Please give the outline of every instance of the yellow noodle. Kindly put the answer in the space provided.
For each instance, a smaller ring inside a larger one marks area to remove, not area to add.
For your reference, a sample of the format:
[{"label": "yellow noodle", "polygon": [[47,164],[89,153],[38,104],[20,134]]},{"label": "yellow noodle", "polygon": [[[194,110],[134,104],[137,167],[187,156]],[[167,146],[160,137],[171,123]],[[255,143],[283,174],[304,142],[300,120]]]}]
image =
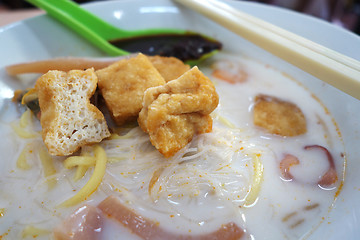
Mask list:
[{"label": "yellow noodle", "polygon": [[51,176],[52,175],[56,173],[56,170],[53,163],[53,158],[52,158],[44,147],[40,147],[39,150],[39,154],[40,158],[43,168],[45,177]]},{"label": "yellow noodle", "polygon": [[77,166],[76,172],[74,177],[74,181],[77,181],[81,179],[85,174],[89,167],[94,166],[96,162],[96,158],[88,155],[89,154],[83,153],[82,152],[81,156],[72,156],[67,158],[64,162],[64,167],[68,169],[72,168],[76,166]]},{"label": "yellow noodle", "polygon": [[130,134],[130,132],[124,135],[120,135],[116,133],[112,133],[110,137],[106,139],[109,139],[107,140],[122,139],[128,139],[130,138],[132,134]]},{"label": "yellow noodle", "polygon": [[[44,176],[47,177],[54,175],[56,172],[56,170],[54,166],[53,159],[44,147],[40,147],[39,150],[39,156],[42,166],[43,166]],[[57,182],[55,178],[49,178],[47,181],[49,189],[51,189],[55,186],[56,182]]]},{"label": "yellow noodle", "polygon": [[116,133],[113,133],[110,135],[111,136],[106,139],[108,140],[112,140],[117,139],[121,138],[119,137],[121,136]]},{"label": "yellow noodle", "polygon": [[220,122],[224,124],[224,125],[229,127],[230,128],[236,128],[236,126],[227,119],[219,115],[217,115],[218,118]]},{"label": "yellow noodle", "polygon": [[108,157],[108,162],[110,163],[114,163],[122,161],[128,158],[124,157]]},{"label": "yellow noodle", "polygon": [[19,156],[17,160],[16,165],[19,169],[25,170],[29,170],[31,167],[32,166],[27,163],[27,154],[30,150],[30,144],[27,144],[22,151]]},{"label": "yellow noodle", "polygon": [[13,123],[15,122],[11,123],[11,125],[15,133],[19,136],[23,138],[33,138],[37,136],[38,135],[34,132],[30,131],[26,131],[26,130],[15,123]]},{"label": "yellow noodle", "polygon": [[5,208],[0,208],[0,218],[4,216],[5,214]]},{"label": "yellow noodle", "polygon": [[34,97],[33,98],[35,99],[37,95],[37,92],[35,88],[31,88],[22,98],[21,104],[25,105],[23,104],[27,103],[25,101],[26,98],[33,94],[34,94]]},{"label": "yellow noodle", "polygon": [[77,167],[76,172],[74,177],[74,181],[78,181],[79,180],[84,176],[87,171],[89,167],[85,165],[81,165]]},{"label": "yellow noodle", "polygon": [[102,179],[105,173],[107,158],[105,151],[103,148],[97,145],[94,150],[94,154],[96,159],[96,162],[94,170],[92,175],[89,180],[82,189],[78,190],[80,191],[72,197],[61,204],[60,206],[65,207],[72,206],[77,204],[85,200],[94,192],[95,192],[102,181]]},{"label": "yellow noodle", "polygon": [[22,232],[22,237],[25,238],[29,237],[34,238],[35,238],[42,235],[48,234],[52,233],[48,230],[44,229],[42,229],[32,226],[26,226]]},{"label": "yellow noodle", "polygon": [[54,188],[57,183],[57,179],[54,177],[50,177],[52,178],[47,179],[48,189],[50,190]]},{"label": "yellow noodle", "polygon": [[20,122],[19,123],[20,127],[24,128],[28,126],[31,122],[32,113],[30,109],[28,109],[28,110],[24,112],[20,118]]},{"label": "yellow noodle", "polygon": [[93,157],[89,156],[70,156],[72,157],[68,157],[64,162],[64,167],[68,169],[70,169],[77,166],[87,166],[89,167],[95,165],[96,161],[97,160]]},{"label": "yellow noodle", "polygon": [[254,170],[252,178],[252,182],[250,191],[248,194],[245,199],[245,203],[244,205],[248,207],[252,206],[256,201],[259,194],[261,188],[261,184],[263,180],[263,174],[264,168],[263,170],[263,165],[260,159],[260,154],[257,154],[253,156],[253,162]]}]

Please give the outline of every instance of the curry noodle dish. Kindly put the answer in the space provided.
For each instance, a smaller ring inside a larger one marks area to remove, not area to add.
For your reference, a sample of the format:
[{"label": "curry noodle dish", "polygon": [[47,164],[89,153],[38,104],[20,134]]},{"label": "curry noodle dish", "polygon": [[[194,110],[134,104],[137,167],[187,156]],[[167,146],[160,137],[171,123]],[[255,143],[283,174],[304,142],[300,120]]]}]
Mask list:
[{"label": "curry noodle dish", "polygon": [[8,140],[0,148],[11,157],[2,160],[0,179],[0,239],[100,240],[105,239],[244,239],[303,239],[311,235],[327,216],[343,185],[345,166],[345,154],[341,134],[331,114],[320,100],[295,79],[271,66],[248,57],[221,52],[198,66],[191,67],[175,58],[136,54],[99,67],[86,64],[84,68],[50,70],[36,78],[29,88],[15,91],[13,101],[6,102],[6,111],[2,113],[0,123]]}]

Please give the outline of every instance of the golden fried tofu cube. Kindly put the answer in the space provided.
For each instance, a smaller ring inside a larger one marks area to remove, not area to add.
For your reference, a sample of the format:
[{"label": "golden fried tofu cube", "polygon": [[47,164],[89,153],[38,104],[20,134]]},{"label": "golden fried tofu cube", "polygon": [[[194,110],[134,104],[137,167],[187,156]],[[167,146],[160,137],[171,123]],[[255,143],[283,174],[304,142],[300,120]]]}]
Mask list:
[{"label": "golden fried tofu cube", "polygon": [[50,71],[39,78],[36,83],[35,88],[38,93],[38,96],[41,113],[42,136],[45,144],[50,154],[61,156],[72,154],[82,146],[91,143],[100,142],[102,139],[110,136],[107,124],[103,115],[98,108],[90,103],[90,99],[96,89],[98,79],[92,68],[85,71],[77,70],[68,71],[68,73],[60,71]]},{"label": "golden fried tofu cube", "polygon": [[161,153],[166,157],[170,157],[187,145],[192,139],[195,134],[199,134],[204,133],[211,132],[212,128],[212,119],[210,115],[203,115],[196,113],[189,113],[176,116],[172,115],[168,117],[164,126],[160,126],[154,131],[149,132],[151,142],[158,150]]},{"label": "golden fried tofu cube", "polygon": [[165,84],[165,82],[163,78],[146,56],[142,54],[139,54],[135,57],[121,60],[103,69],[96,71],[99,81],[98,86],[115,123],[121,125],[129,121],[136,120],[137,117],[142,107],[142,102],[145,90],[151,87],[157,86]]},{"label": "golden fried tofu cube", "polygon": [[173,155],[191,141],[194,135],[212,131],[212,119],[209,114],[217,107],[219,100],[218,95],[212,82],[196,67],[194,67],[175,80],[170,81],[164,85],[156,87],[150,88],[145,92],[143,107],[139,115],[138,122],[142,129],[149,134],[151,143],[167,158]]},{"label": "golden fried tofu cube", "polygon": [[282,136],[295,136],[300,135],[306,133],[307,129],[305,116],[300,109],[293,103],[281,100],[275,97],[270,96],[266,95],[258,95],[255,99],[255,103],[253,111],[253,121],[255,125],[261,127],[265,129],[272,134],[276,134]]},{"label": "golden fried tofu cube", "polygon": [[148,56],[148,57],[154,66],[159,72],[162,76],[166,82],[176,79],[190,69],[190,65],[184,64],[181,60],[174,57],[153,56]]}]

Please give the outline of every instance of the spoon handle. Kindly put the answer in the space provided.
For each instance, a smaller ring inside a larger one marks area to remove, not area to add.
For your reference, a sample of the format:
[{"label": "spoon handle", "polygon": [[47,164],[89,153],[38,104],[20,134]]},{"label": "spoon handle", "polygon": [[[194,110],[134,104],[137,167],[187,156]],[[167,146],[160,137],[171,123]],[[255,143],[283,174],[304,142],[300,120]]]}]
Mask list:
[{"label": "spoon handle", "polygon": [[91,29],[94,33],[102,37],[107,40],[110,40],[119,35],[119,31],[122,34],[126,34],[126,31],[118,28],[110,24],[79,6],[78,4],[72,1],[66,0],[26,0],[29,2],[43,9],[50,15],[60,21],[68,25],[69,27],[74,28],[74,23],[76,20],[76,23]]},{"label": "spoon handle", "polygon": [[[130,30],[121,29],[108,23],[84,9],[74,2],[67,0],[27,0],[27,1],[44,10],[51,16],[63,23],[76,32],[84,37],[93,44],[111,56],[118,56],[127,55],[131,52],[137,52],[142,51],[150,54],[158,54],[162,55],[171,54],[179,57],[188,56],[197,56],[192,58],[183,58],[190,64],[196,64],[200,61],[213,55],[221,48],[221,44],[212,44],[216,47],[211,48],[207,47],[212,51],[202,51],[198,54],[188,47],[192,40],[186,35],[195,35],[206,42],[218,42],[210,37],[181,29],[167,28],[153,28]],[[157,40],[152,40],[146,37],[164,38],[167,35],[176,35],[178,39],[188,37],[187,44],[181,44],[181,41],[177,41],[173,40],[165,42],[161,42]],[[135,41],[135,47],[128,48],[124,45],[120,45],[128,50],[126,51],[117,45],[112,43],[120,41],[133,44]],[[136,44],[135,38],[141,41]],[[147,45],[143,43],[147,41]],[[156,48],[160,50],[155,51]],[[193,51],[192,54],[188,52]],[[145,39],[142,43],[141,40]]]},{"label": "spoon handle", "polygon": [[84,9],[74,2],[67,0],[26,0],[30,3],[46,11],[51,16],[58,20],[85,38],[111,56],[126,55],[130,53],[112,45],[108,41],[112,40],[130,38],[148,35],[167,34],[176,34],[180,35],[188,33],[187,31],[182,29],[162,28],[140,29],[131,31],[118,28],[110,24],[93,14]]},{"label": "spoon handle", "polygon": [[124,34],[126,37],[126,32],[111,25],[89,12],[83,9],[75,3],[67,0],[26,0],[36,6],[44,10],[51,16],[63,23],[70,28],[84,37],[92,43],[97,46],[110,55],[125,55],[129,54],[128,52],[117,48],[108,43],[107,40],[114,38],[119,38],[119,35],[123,36]]}]

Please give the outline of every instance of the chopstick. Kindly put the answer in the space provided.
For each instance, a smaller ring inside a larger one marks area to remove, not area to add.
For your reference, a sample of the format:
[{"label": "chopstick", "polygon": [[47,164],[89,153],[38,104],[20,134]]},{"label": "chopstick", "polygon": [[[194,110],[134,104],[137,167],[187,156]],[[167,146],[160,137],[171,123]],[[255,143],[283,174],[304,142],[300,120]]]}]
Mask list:
[{"label": "chopstick", "polygon": [[228,29],[258,46],[290,63],[308,73],[350,95],[360,100],[360,62],[356,60],[316,43],[262,20],[233,8],[225,3],[214,0],[173,0],[213,20]]}]

